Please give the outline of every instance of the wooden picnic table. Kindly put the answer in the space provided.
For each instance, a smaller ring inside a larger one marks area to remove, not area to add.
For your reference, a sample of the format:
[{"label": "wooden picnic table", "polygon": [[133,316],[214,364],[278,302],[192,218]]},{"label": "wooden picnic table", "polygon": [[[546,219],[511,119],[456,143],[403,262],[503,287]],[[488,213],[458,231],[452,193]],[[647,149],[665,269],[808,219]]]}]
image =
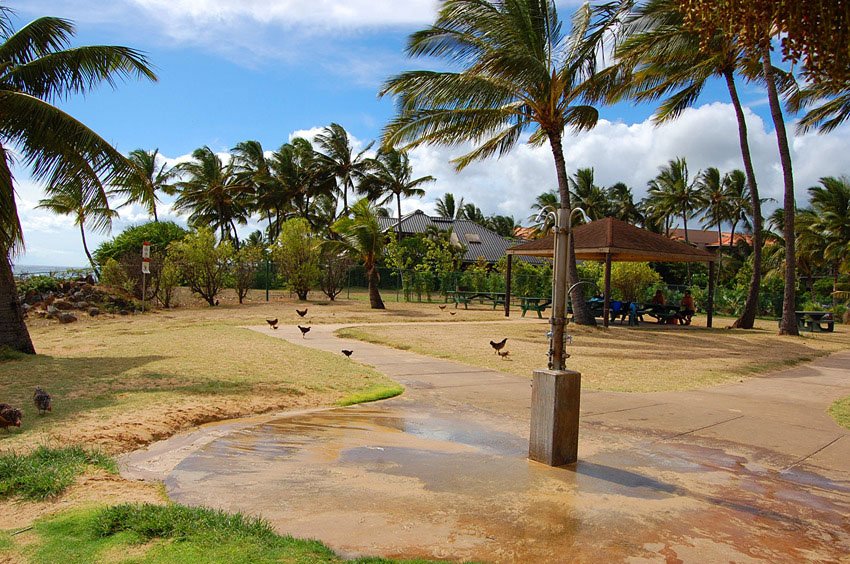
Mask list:
[{"label": "wooden picnic table", "polygon": [[480,303],[488,302],[492,302],[494,311],[500,305],[504,305],[506,296],[505,292],[486,292],[464,291],[446,291],[446,302],[452,300],[455,304],[455,309],[459,304],[463,304],[465,309],[468,309],[468,304],[474,300],[478,299]]},{"label": "wooden picnic table", "polygon": [[520,297],[522,316],[523,318],[528,311],[533,311],[537,312],[538,317],[542,319],[542,312],[551,305],[551,298],[537,297]]},{"label": "wooden picnic table", "polygon": [[681,316],[679,306],[668,304],[662,305],[658,304],[653,304],[646,307],[644,314],[653,317],[660,323],[666,323],[672,319],[679,319]]},{"label": "wooden picnic table", "polygon": [[834,332],[834,318],[832,312],[816,311],[795,311],[796,322],[799,330],[802,331],[808,330],[810,332]]}]

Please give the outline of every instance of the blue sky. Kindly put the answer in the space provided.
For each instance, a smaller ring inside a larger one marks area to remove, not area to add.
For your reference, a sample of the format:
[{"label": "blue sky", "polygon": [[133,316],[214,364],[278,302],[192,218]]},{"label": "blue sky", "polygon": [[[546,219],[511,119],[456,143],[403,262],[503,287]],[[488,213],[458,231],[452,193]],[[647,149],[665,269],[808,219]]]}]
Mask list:
[{"label": "blue sky", "polygon": [[[382,80],[402,70],[421,67],[422,62],[406,60],[403,50],[408,35],[433,21],[437,3],[430,0],[318,0],[311,2],[292,0],[111,0],[26,0],[7,3],[17,14],[17,26],[45,14],[73,19],[78,31],[76,44],[122,44],[146,51],[159,76],[159,83],[126,83],[61,102],[61,106],[124,151],[158,148],[168,159],[181,159],[203,144],[223,153],[242,140],[257,139],[271,151],[297,134],[308,135],[333,122],[341,123],[362,145],[377,137],[392,113],[392,100],[376,98]],[[654,108],[624,104],[601,109],[602,122],[594,131],[566,140],[568,168],[594,166],[598,185],[608,185],[621,180],[630,185],[638,198],[645,194],[645,184],[667,160],[685,155],[693,172],[711,165],[724,171],[741,167],[734,117],[720,84],[710,87],[695,107],[676,122],[658,129],[647,121]],[[525,221],[535,195],[556,186],[549,150],[521,146],[505,158],[477,164],[457,175],[448,161],[463,148],[424,147],[411,155],[416,175],[432,174],[438,179],[423,199],[403,203],[404,212],[419,208],[432,212],[435,199],[450,191],[475,203],[486,213],[502,213]],[[43,193],[22,170],[17,170],[18,198],[27,247],[20,264],[84,265],[86,261],[72,221],[33,208]],[[809,136],[793,139],[798,197],[822,175],[850,174],[845,155],[850,132],[845,126],[829,136]],[[755,86],[742,86],[742,98],[747,107],[751,141],[763,194],[777,198],[781,193],[781,176],[764,93]],[[139,209],[123,208],[112,233],[145,220]],[[579,4],[569,0],[558,4],[564,19]],[[183,222],[171,213],[166,200],[162,213]],[[91,234],[94,245],[105,235]]]}]

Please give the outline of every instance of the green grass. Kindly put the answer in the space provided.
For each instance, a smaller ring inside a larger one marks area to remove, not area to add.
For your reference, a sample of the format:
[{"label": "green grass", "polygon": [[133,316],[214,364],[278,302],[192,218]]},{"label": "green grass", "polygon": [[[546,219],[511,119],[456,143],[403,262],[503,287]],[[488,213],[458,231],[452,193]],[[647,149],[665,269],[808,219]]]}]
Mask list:
[{"label": "green grass", "polygon": [[26,354],[12,349],[7,346],[0,346],[0,362],[15,360],[26,358]]},{"label": "green grass", "polygon": [[835,401],[830,407],[828,412],[839,425],[850,430],[850,396]]},{"label": "green grass", "polygon": [[58,495],[74,482],[75,478],[90,467],[100,468],[112,473],[117,473],[117,466],[111,458],[97,451],[87,450],[80,447],[52,448],[41,446],[27,454],[5,453],[0,456],[0,498],[18,496],[30,500],[41,500]]},{"label": "green grass", "polygon": [[345,406],[361,403],[371,402],[394,397],[403,393],[405,387],[398,385],[377,385],[370,388],[350,395],[338,401],[336,405]]},{"label": "green grass", "polygon": [[[69,511],[37,522],[34,527],[38,540],[30,546],[22,548],[32,562],[72,564],[94,562],[199,563],[256,563],[275,562],[312,563],[336,563],[345,561],[319,541],[295,539],[275,533],[268,521],[204,508],[194,508],[176,505],[125,504],[106,508]],[[379,563],[391,561],[375,558],[355,560],[361,563]]]}]

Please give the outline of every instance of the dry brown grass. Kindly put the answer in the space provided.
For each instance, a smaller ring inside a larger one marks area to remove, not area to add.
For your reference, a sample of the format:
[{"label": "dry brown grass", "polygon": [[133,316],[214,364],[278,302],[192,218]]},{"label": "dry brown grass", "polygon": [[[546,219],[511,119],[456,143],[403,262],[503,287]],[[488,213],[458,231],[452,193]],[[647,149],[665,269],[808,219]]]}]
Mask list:
[{"label": "dry brown grass", "polygon": [[[850,328],[837,325],[835,333],[805,334],[800,337],[779,337],[776,322],[760,321],[755,329],[747,331],[693,326],[662,326],[646,323],[636,328],[615,325],[607,329],[568,325],[568,332],[573,336],[568,367],[583,373],[583,388],[599,390],[646,392],[695,389],[767,372],[840,350],[850,349]],[[482,324],[424,325],[417,327],[415,338],[411,338],[409,328],[402,326],[378,326],[345,328],[338,333],[342,336],[364,340],[482,367],[530,377],[532,370],[546,367],[548,346],[546,322],[515,320],[504,324]],[[495,354],[488,342],[508,337],[506,349],[511,352],[505,361]],[[728,327],[732,319],[715,319],[715,327]]]}]

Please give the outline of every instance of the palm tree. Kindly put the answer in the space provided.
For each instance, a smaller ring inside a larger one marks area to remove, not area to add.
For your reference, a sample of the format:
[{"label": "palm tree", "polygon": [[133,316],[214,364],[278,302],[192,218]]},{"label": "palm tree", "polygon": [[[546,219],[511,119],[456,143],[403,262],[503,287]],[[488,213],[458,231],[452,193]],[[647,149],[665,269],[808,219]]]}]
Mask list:
[{"label": "palm tree", "polygon": [[115,192],[125,197],[124,206],[136,203],[142,205],[149,215],[158,223],[156,204],[160,201],[156,193],[174,194],[174,188],[169,182],[177,176],[177,168],[168,168],[167,162],[158,162],[158,149],[151,151],[146,151],[142,149],[135,149],[128,156],[133,173],[121,179],[115,183]]},{"label": "palm tree", "polygon": [[622,221],[636,225],[643,225],[644,218],[639,207],[634,201],[634,197],[630,188],[624,182],[618,182],[608,188],[607,193],[607,197],[610,204],[610,212],[612,216]]},{"label": "palm tree", "polygon": [[487,228],[503,237],[510,238],[514,237],[514,231],[517,226],[516,221],[512,216],[492,215],[485,218],[483,225]]},{"label": "palm tree", "polygon": [[702,220],[703,227],[716,227],[718,235],[718,271],[722,265],[722,226],[726,221],[731,221],[733,214],[733,209],[729,197],[729,192],[726,186],[727,176],[721,178],[719,170],[715,167],[709,167],[698,177],[697,186],[701,194],[701,198],[705,203],[705,208]]},{"label": "palm tree", "polygon": [[287,206],[285,194],[280,183],[272,174],[270,163],[260,142],[255,140],[248,140],[237,144],[232,150],[232,155],[234,170],[238,183],[250,187],[255,196],[252,208],[268,221],[267,234],[270,241],[276,240],[280,232],[281,216]]},{"label": "palm tree", "polygon": [[657,194],[665,210],[671,215],[678,214],[682,217],[686,243],[689,243],[688,228],[688,215],[699,213],[703,208],[704,204],[700,193],[697,188],[697,180],[690,181],[687,163],[683,157],[669,161],[667,165],[661,167],[659,173],[652,182],[649,192],[653,195]]},{"label": "palm tree", "polygon": [[[822,257],[831,263],[831,267],[833,278],[833,292],[837,291],[838,277],[841,266],[850,262],[850,177],[824,177],[819,180],[821,186],[810,187],[808,190],[813,211],[816,219],[810,229],[825,241],[822,251]],[[800,229],[801,235],[804,230]]]},{"label": "palm tree", "polygon": [[554,226],[554,217],[550,212],[554,212],[560,205],[558,193],[550,190],[542,193],[537,196],[534,203],[530,208],[537,211],[528,217],[530,221],[534,222],[533,227],[540,233],[547,234]]},{"label": "palm tree", "polygon": [[395,198],[397,206],[397,238],[400,239],[401,205],[401,198],[424,197],[425,191],[419,186],[436,181],[431,175],[413,179],[413,170],[406,152],[392,149],[379,151],[376,157],[369,162],[370,172],[363,180],[361,184],[361,190],[367,194],[369,199],[381,206],[388,204]]},{"label": "palm tree", "polygon": [[378,287],[380,280],[377,264],[383,253],[385,242],[385,235],[378,221],[375,209],[365,197],[354,204],[351,208],[351,216],[345,216],[339,219],[333,224],[332,229],[340,238],[339,244],[351,255],[363,261],[367,276],[371,309],[385,309]]},{"label": "palm tree", "polygon": [[803,118],[797,124],[797,133],[805,133],[815,128],[821,133],[827,133],[833,130],[850,118],[850,81],[846,81],[842,84],[838,84],[827,82],[813,84],[802,90],[792,90],[792,94],[788,98],[789,110],[795,113],[816,103],[820,103],[819,107],[809,110]]},{"label": "palm tree", "polygon": [[729,221],[731,225],[730,242],[730,246],[734,247],[736,230],[739,223],[741,223],[745,229],[752,229],[752,224],[750,220],[752,209],[750,198],[749,188],[744,172],[738,169],[736,169],[724,175],[723,183],[726,196],[729,205]]},{"label": "palm tree", "polygon": [[317,152],[317,164],[329,175],[336,178],[343,194],[343,207],[341,215],[347,215],[349,207],[347,198],[349,190],[355,192],[355,182],[360,180],[369,172],[369,164],[364,155],[372,147],[373,142],[369,143],[364,149],[355,155],[346,131],[340,124],[332,123],[315,136],[315,141],[323,152]]},{"label": "palm tree", "polygon": [[17,160],[30,169],[35,181],[47,181],[48,185],[58,185],[69,179],[78,178],[87,197],[97,194],[105,199],[102,186],[127,174],[127,159],[92,130],[52,104],[72,93],[85,93],[101,83],[114,84],[119,79],[141,77],[156,80],[145,57],[139,52],[125,47],[107,46],[68,47],[75,30],[70,21],[51,17],[39,18],[16,31],[12,28],[9,8],[0,6],[0,138],[0,345],[33,355],[35,351],[21,313],[11,267],[11,258],[23,249],[23,235],[14,197],[14,183],[10,166],[12,156],[8,147],[14,146]]},{"label": "palm tree", "polygon": [[[614,87],[605,90],[609,101],[615,101],[623,97],[630,97],[642,101],[664,100],[655,115],[655,121],[662,122],[677,118],[684,110],[695,102],[711,77],[721,78],[727,87],[737,120],[740,148],[750,194],[753,223],[753,260],[754,266],[744,310],[733,326],[752,329],[757,311],[761,276],[762,237],[763,223],[761,204],[748,141],[747,125],[736,82],[736,73],[746,66],[746,57],[736,40],[718,30],[710,37],[701,39],[699,35],[685,25],[677,0],[650,0],[633,11],[620,31],[625,39],[614,51],[618,64],[603,73],[613,77]],[[746,68],[747,74],[751,76],[756,72],[751,68]]]},{"label": "palm tree", "polygon": [[174,204],[175,211],[189,211],[189,224],[196,227],[207,226],[220,233],[220,240],[231,240],[238,251],[239,242],[236,224],[245,225],[250,214],[253,198],[250,184],[238,176],[232,159],[227,165],[207,146],[195,150],[192,154],[193,160],[180,165],[180,171],[188,178],[177,183],[178,196]]},{"label": "palm tree", "polygon": [[[315,230],[319,222],[318,217],[319,211],[316,206],[315,199],[322,195],[331,196],[335,186],[332,175],[325,172],[318,164],[318,159],[311,143],[306,138],[295,137],[273,154],[270,163],[274,176],[281,185],[288,201],[293,205],[295,213],[307,220]],[[322,207],[328,207],[326,199]]]},{"label": "palm tree", "polygon": [[594,183],[594,168],[582,168],[577,170],[573,177],[569,178],[569,184],[571,188],[571,197],[574,205],[583,209],[587,215],[592,220],[602,219],[610,214],[610,206],[606,192]]},{"label": "palm tree", "polygon": [[435,205],[438,216],[451,219],[460,219],[463,212],[464,202],[463,198],[456,202],[454,195],[451,193],[446,193],[443,198],[437,198]]},{"label": "palm tree", "polygon": [[[474,143],[474,150],[453,160],[459,170],[475,161],[508,153],[520,140],[524,131],[531,129],[530,144],[539,145],[548,141],[555,164],[561,208],[571,208],[563,146],[564,131],[568,125],[577,131],[593,128],[598,120],[598,110],[581,102],[583,94],[579,86],[596,70],[598,45],[579,41],[590,26],[590,8],[583,7],[575,18],[572,37],[564,34],[553,0],[447,0],[442,2],[434,25],[411,36],[407,51],[413,57],[436,57],[449,62],[457,71],[409,71],[392,78],[384,85],[381,95],[391,94],[397,97],[398,114],[384,129],[384,143],[394,145],[406,141],[408,145]],[[581,286],[576,285],[572,294],[575,320],[583,324],[596,324],[584,301]],[[555,322],[553,326],[554,366],[562,369],[563,324]],[[568,284],[577,282],[574,248],[572,244],[567,250]]]},{"label": "palm tree", "polygon": [[464,219],[480,224],[482,224],[487,220],[480,208],[471,202],[463,205],[460,210],[459,219]]},{"label": "palm tree", "polygon": [[75,225],[79,226],[84,251],[93,269],[99,278],[100,273],[96,262],[88,249],[85,232],[86,222],[88,222],[88,227],[96,232],[106,233],[110,231],[113,218],[118,218],[118,213],[109,207],[109,201],[102,196],[106,190],[93,194],[87,194],[83,184],[79,179],[74,179],[62,185],[49,187],[47,191],[49,198],[40,200],[38,208],[46,209],[56,214],[73,216]]}]

